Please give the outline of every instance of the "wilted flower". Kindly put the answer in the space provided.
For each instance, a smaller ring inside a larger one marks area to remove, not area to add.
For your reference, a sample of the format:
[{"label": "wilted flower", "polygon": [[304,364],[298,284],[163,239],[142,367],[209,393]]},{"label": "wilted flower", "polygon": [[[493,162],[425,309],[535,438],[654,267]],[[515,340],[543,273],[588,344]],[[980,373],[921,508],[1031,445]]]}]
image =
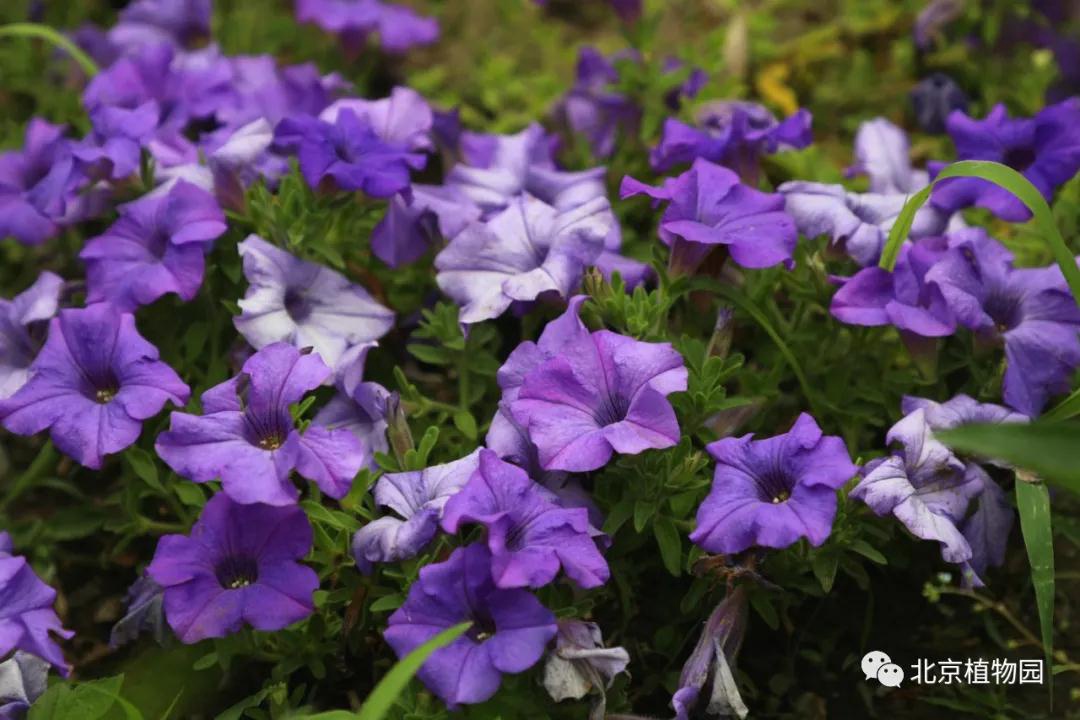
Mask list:
[{"label": "wilted flower", "polygon": [[313,417],[312,424],[333,430],[338,429],[348,430],[359,440],[369,458],[368,465],[374,467],[374,454],[388,451],[387,432],[387,400],[390,393],[380,384],[373,382],[344,383],[338,382],[338,393]]},{"label": "wilted flower", "polygon": [[936,134],[945,133],[947,118],[954,111],[966,111],[968,104],[968,97],[952,78],[941,73],[934,73],[918,83],[912,90],[910,95],[917,125],[926,132]]},{"label": "wilted flower", "polygon": [[707,620],[698,641],[682,669],[679,680],[679,688],[673,696],[671,703],[676,712],[676,720],[689,720],[698,714],[691,715],[702,699],[702,691],[710,687],[705,710],[707,715],[735,716],[741,719],[747,717],[748,711],[735,684],[733,667],[743,639],[748,618],[748,599],[743,587],[735,587],[713,611]]},{"label": "wilted flower", "polygon": [[[1072,98],[1045,108],[1032,118],[1010,118],[1004,105],[996,105],[984,119],[976,120],[957,110],[950,114],[947,121],[947,129],[954,142],[959,160],[987,160],[1003,163],[1022,173],[1049,202],[1055,189],[1075,176],[1080,168],[1080,99]],[[1031,214],[1026,205],[1009,191],[991,182],[977,178],[948,178],[935,186],[932,198],[934,204],[951,212],[971,205],[986,208],[1002,219],[1020,222],[1030,218]]]},{"label": "wilted flower", "polygon": [[245,362],[241,374],[206,391],[201,397],[203,416],[173,412],[169,430],[159,435],[155,447],[160,457],[179,474],[199,483],[221,478],[223,490],[236,502],[286,505],[294,503],[299,493],[289,477],[292,470],[315,482],[324,493],[338,500],[347,493],[355,475],[369,460],[368,451],[350,431],[313,425],[300,432],[289,409],[328,378],[332,372],[317,354],[300,352],[286,343],[276,343],[259,350]]},{"label": "wilted flower", "polygon": [[1052,395],[1069,391],[1072,374],[1080,364],[1080,312],[1057,265],[1036,269],[1014,269],[1011,252],[977,228],[955,236],[948,253],[926,273],[926,280],[937,284],[960,325],[969,328],[985,341],[1003,344],[1007,363],[1003,385],[1004,400],[1012,407],[1029,416],[1037,416]]},{"label": "wilted flower", "polygon": [[23,244],[36,245],[56,235],[62,225],[69,219],[75,206],[76,191],[83,181],[75,166],[71,141],[63,137],[63,128],[34,117],[27,125],[23,149],[0,153],[0,239],[12,236]]},{"label": "wilted flower", "polygon": [[451,185],[442,186],[411,184],[408,195],[398,194],[390,202],[386,214],[372,232],[371,245],[373,253],[389,266],[395,268],[416,261],[439,239],[451,241],[467,227],[482,217],[482,211],[459,187]]},{"label": "wilted flower", "polygon": [[448,533],[455,533],[466,524],[477,523],[487,527],[487,545],[492,554],[491,573],[496,586],[502,588],[527,587],[538,588],[552,582],[561,567],[570,578],[583,589],[597,587],[608,581],[609,570],[593,539],[596,532],[591,528],[586,508],[562,508],[554,494],[533,481],[521,468],[501,460],[492,450],[482,449],[479,456],[479,466],[465,485],[448,500],[443,510],[442,526]]},{"label": "wilted flower", "polygon": [[465,227],[436,258],[437,282],[442,290],[462,305],[460,323],[470,324],[497,317],[515,302],[532,302],[546,292],[568,298],[580,281],[586,267],[596,259],[602,250],[605,237],[610,229],[610,207],[605,200],[598,200],[562,213],[538,199],[526,196],[515,200],[503,211],[485,223],[475,222]]},{"label": "wilted flower", "polygon": [[[13,550],[10,538],[6,532],[0,531],[0,659],[13,651],[20,650],[43,659],[66,675],[68,670],[63,654],[52,634],[68,640],[75,634],[63,628],[59,618],[53,609],[57,592],[40,580],[24,557],[12,555]],[[0,692],[0,700],[5,700],[4,694]]]},{"label": "wilted flower", "polygon": [[257,349],[282,340],[298,348],[313,347],[327,364],[338,371],[349,350],[368,344],[385,334],[393,324],[393,313],[374,300],[368,292],[332,269],[296,258],[253,234],[238,245],[245,273],[250,285],[244,297],[238,304],[243,312],[233,320],[237,330]]},{"label": "wilted flower", "polygon": [[603,718],[605,714],[605,691],[611,684],[615,676],[625,671],[630,659],[627,651],[621,647],[608,648],[604,646],[600,627],[594,623],[577,620],[559,620],[555,649],[549,653],[544,669],[544,687],[556,703],[566,699],[581,699],[594,690],[599,693],[600,699],[589,718]]},{"label": "wilted flower", "polygon": [[163,605],[164,589],[146,574],[139,577],[129,589],[125,600],[126,610],[124,616],[114,625],[110,634],[109,646],[116,648],[134,641],[142,632],[150,632],[158,644],[162,644],[166,636],[166,628]]},{"label": "wilted flower", "polygon": [[442,631],[462,622],[470,621],[474,624],[467,633],[431,655],[418,672],[421,681],[452,708],[458,705],[484,702],[497,692],[503,673],[520,673],[531,667],[541,659],[548,644],[557,634],[556,617],[525,589],[497,589],[491,577],[491,554],[482,543],[455,550],[445,562],[425,566],[411,587],[406,601],[390,618],[383,636],[399,657],[403,657]]},{"label": "wilted flower", "polygon": [[204,271],[204,257],[216,239],[226,231],[224,214],[212,196],[191,184],[181,181],[173,185],[167,194],[146,197],[120,207],[120,218],[101,235],[89,240],[79,256],[87,265],[88,302],[108,301],[121,310],[132,311],[170,292],[175,293],[184,301],[192,301],[201,285]]},{"label": "wilted flower", "polygon": [[159,541],[153,560],[147,569],[148,576],[164,588],[164,607],[168,623],[182,642],[190,644],[209,637],[222,637],[238,631],[245,623],[264,631],[279,630],[310,615],[314,609],[312,596],[319,584],[316,572],[299,562],[312,548],[312,530],[304,513],[298,506],[276,507],[263,504],[237,504],[224,494],[217,494],[207,503],[189,535],[164,535]]},{"label": "wilted flower", "polygon": [[180,407],[186,403],[191,390],[166,363],[159,361],[158,350],[137,332],[133,315],[119,312],[106,302],[83,309],[62,310],[51,322],[46,343],[31,366],[29,380],[11,397],[0,401],[0,418],[4,427],[15,434],[32,435],[47,429],[57,447],[83,465],[95,469],[100,468],[105,455],[121,451],[137,441],[144,421],[157,414],[168,401]]},{"label": "wilted flower", "polygon": [[513,418],[527,430],[530,439],[537,447],[541,466],[546,470],[588,471],[603,467],[614,453],[635,454],[651,448],[661,449],[676,445],[680,435],[677,417],[666,396],[686,389],[687,372],[680,354],[667,343],[646,343],[602,329],[579,342],[563,344],[556,353],[541,361],[524,374],[517,397],[508,403]]},{"label": "wilted flower", "polygon": [[697,512],[697,526],[690,536],[691,540],[711,553],[733,554],[754,546],[784,548],[805,536],[813,546],[820,546],[830,534],[837,507],[836,490],[856,475],[858,468],[853,464],[841,438],[824,435],[812,416],[802,413],[788,433],[756,441],[752,434],[736,438],[724,438],[708,445],[707,450],[717,461],[712,490]]},{"label": "wilted flower", "polygon": [[659,233],[662,241],[672,249],[672,267],[692,270],[715,246],[724,246],[736,262],[745,267],[762,268],[785,262],[791,265],[797,237],[794,221],[784,210],[784,198],[780,195],[764,193],[740,183],[738,175],[726,168],[698,157],[687,172],[664,181],[661,187],[655,188],[629,177],[623,179],[620,192],[622,198],[646,193],[657,204],[666,200],[669,204],[661,219]]},{"label": "wilted flower", "polygon": [[373,491],[377,505],[391,509],[400,517],[382,516],[359,529],[353,539],[354,557],[363,570],[373,562],[392,562],[414,557],[436,536],[443,510],[449,498],[463,487],[478,467],[479,449],[462,458],[445,464],[428,467],[423,470],[387,474],[380,478]]},{"label": "wilted flower", "polygon": [[56,314],[64,284],[63,278],[44,270],[29,288],[10,300],[0,299],[0,400],[9,397],[24,385],[29,376],[29,369],[44,341],[49,319]]}]

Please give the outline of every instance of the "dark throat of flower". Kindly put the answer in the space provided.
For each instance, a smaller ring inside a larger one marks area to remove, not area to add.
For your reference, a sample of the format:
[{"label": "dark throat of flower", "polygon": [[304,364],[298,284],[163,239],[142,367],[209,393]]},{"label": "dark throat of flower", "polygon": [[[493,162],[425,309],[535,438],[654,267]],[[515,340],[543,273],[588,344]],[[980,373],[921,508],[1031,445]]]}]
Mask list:
[{"label": "dark throat of flower", "polygon": [[249,586],[258,580],[258,564],[253,558],[241,556],[230,556],[220,561],[215,567],[215,576],[223,589],[238,589]]}]

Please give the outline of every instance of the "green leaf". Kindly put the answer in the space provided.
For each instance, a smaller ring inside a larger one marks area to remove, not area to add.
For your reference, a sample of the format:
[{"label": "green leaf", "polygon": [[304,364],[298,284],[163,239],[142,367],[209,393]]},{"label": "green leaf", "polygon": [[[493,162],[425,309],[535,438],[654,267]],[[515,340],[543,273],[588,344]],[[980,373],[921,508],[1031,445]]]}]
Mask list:
[{"label": "green leaf", "polygon": [[[359,713],[351,716],[351,720],[380,720],[385,717],[398,697],[426,660],[436,651],[450,644],[469,629],[472,623],[464,622],[443,631],[410,653],[396,664],[378,684],[365,701]],[[344,720],[347,716],[339,716]]]},{"label": "green leaf", "polygon": [[165,489],[160,482],[156,466],[151,454],[140,448],[133,446],[123,453],[126,460],[136,475],[154,489],[164,493]]},{"label": "green leaf", "polygon": [[12,23],[0,27],[0,37],[24,37],[42,39],[63,50],[72,58],[89,77],[93,77],[99,73],[99,69],[95,62],[80,48],[67,37],[48,26],[32,23]]},{"label": "green leaf", "polygon": [[[97,720],[105,716],[117,702],[119,690],[123,683],[124,675],[116,676],[77,684],[59,683],[52,685],[32,706],[28,715],[28,720]],[[135,718],[142,718],[136,710]],[[127,717],[132,717],[126,710]]]},{"label": "green leaf", "polygon": [[825,593],[829,593],[834,584],[837,571],[839,564],[839,558],[835,553],[829,552],[819,552],[815,553],[811,561],[811,567],[815,576],[818,580]]},{"label": "green leaf", "polygon": [[643,530],[652,516],[657,511],[657,506],[648,500],[640,499],[634,503],[633,518],[633,522],[634,530],[639,533]]},{"label": "green leaf", "polygon": [[[1054,601],[1055,584],[1053,540],[1049,494],[1047,487],[1042,482],[1028,482],[1018,477],[1016,484],[1016,495],[1021,528],[1031,567],[1031,575],[1040,621],[1041,636],[1044,649],[1047,669],[1052,667]],[[1053,696],[1052,674],[1048,680],[1050,696]]]},{"label": "green leaf", "polygon": [[850,549],[855,552],[878,564],[884,565],[887,564],[887,559],[883,554],[863,540],[856,540],[851,544]]},{"label": "green leaf", "polygon": [[401,594],[396,594],[387,595],[380,598],[371,603],[369,610],[372,612],[382,612],[396,609],[402,605],[405,599]]},{"label": "green leaf", "polygon": [[908,237],[917,211],[925,204],[937,183],[948,178],[963,177],[979,178],[993,183],[1010,192],[1025,204],[1032,213],[1038,230],[1061,269],[1076,301],[1080,305],[1080,271],[1056,224],[1052,211],[1038,189],[1020,173],[1010,167],[996,162],[967,160],[955,163],[943,169],[932,183],[909,199],[899,215],[891,230],[879,263],[880,267],[891,272],[895,266],[902,244]]},{"label": "green leaf", "polygon": [[1054,407],[1044,413],[1040,419],[1047,421],[1060,421],[1070,419],[1080,415],[1080,388],[1072,393]]},{"label": "green leaf", "polygon": [[454,414],[453,419],[455,426],[470,440],[476,440],[478,433],[476,421],[470,412],[466,410],[459,410]]},{"label": "green leaf", "polygon": [[1033,423],[973,424],[934,434],[944,443],[955,449],[1005,461],[1013,465],[1030,470],[1046,481],[1058,484],[1080,495],[1080,424],[1074,423],[1037,421]]},{"label": "green leaf", "polygon": [[656,522],[653,529],[660,551],[662,560],[668,572],[677,577],[680,575],[682,562],[681,549],[681,538],[675,525],[669,518],[659,517]]}]

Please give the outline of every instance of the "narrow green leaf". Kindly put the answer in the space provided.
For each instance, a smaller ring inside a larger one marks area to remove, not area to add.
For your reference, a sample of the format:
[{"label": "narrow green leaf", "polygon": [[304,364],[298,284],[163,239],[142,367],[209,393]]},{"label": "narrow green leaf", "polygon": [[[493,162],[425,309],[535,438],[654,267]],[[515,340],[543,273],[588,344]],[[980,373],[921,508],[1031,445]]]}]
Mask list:
[{"label": "narrow green leaf", "polygon": [[946,445],[962,451],[1005,461],[1015,466],[1030,470],[1045,480],[1060,485],[1080,495],[1080,424],[1075,423],[1038,421],[1033,423],[973,424],[934,434]]},{"label": "narrow green leaf", "polygon": [[358,714],[354,716],[355,720],[382,720],[392,707],[397,698],[426,660],[436,651],[450,644],[469,629],[472,623],[466,622],[454,626],[444,631],[414,650],[396,664],[378,684],[365,701]]},{"label": "narrow green leaf", "polygon": [[[1016,495],[1021,528],[1031,567],[1031,575],[1040,621],[1041,637],[1044,648],[1046,668],[1053,668],[1053,628],[1055,593],[1054,554],[1049,493],[1046,485],[1040,482],[1029,482],[1018,478],[1016,484]],[[1053,695],[1053,677],[1049,675],[1048,680],[1051,699]]]},{"label": "narrow green leaf", "polygon": [[681,574],[682,557],[681,550],[681,539],[677,527],[669,518],[659,517],[656,522],[653,529],[660,551],[662,561],[670,574],[677,577]]},{"label": "narrow green leaf", "polygon": [[1080,415],[1080,389],[1078,389],[1052,408],[1041,415],[1041,420],[1052,421],[1060,421],[1070,419]]},{"label": "narrow green leaf", "polygon": [[67,37],[48,26],[32,23],[12,23],[0,27],[0,36],[37,38],[42,39],[63,50],[72,58],[89,77],[93,77],[99,73],[99,69],[95,62],[80,48]]},{"label": "narrow green leaf", "polygon": [[811,560],[811,567],[814,574],[825,593],[829,593],[834,585],[835,579],[839,565],[839,559],[837,555],[831,552],[819,552],[814,554]]},{"label": "narrow green leaf", "polygon": [[1012,193],[1028,207],[1042,237],[1062,271],[1076,302],[1080,305],[1080,271],[1055,222],[1052,211],[1038,189],[1019,172],[1005,165],[996,162],[967,160],[955,163],[943,169],[932,183],[909,199],[892,227],[879,264],[884,270],[893,271],[901,246],[908,236],[916,213],[929,198],[933,187],[939,182],[948,178],[965,177],[979,178],[993,183]]},{"label": "narrow green leaf", "polygon": [[469,411],[464,409],[456,412],[453,417],[454,425],[470,440],[476,440],[478,433],[478,429],[475,419]]}]

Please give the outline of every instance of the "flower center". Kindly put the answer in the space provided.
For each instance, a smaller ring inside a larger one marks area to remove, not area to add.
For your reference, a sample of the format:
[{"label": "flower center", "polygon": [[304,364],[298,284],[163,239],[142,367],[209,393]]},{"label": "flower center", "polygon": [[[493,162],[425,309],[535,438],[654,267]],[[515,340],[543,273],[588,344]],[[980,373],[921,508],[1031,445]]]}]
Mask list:
[{"label": "flower center", "polygon": [[266,450],[275,450],[280,448],[284,443],[284,439],[278,433],[274,433],[267,436],[260,438],[257,443],[260,448]]},{"label": "flower center", "polygon": [[492,637],[496,634],[496,630],[493,619],[486,617],[473,616],[473,625],[470,629],[467,634],[473,641],[480,643],[484,642]]},{"label": "flower center", "polygon": [[1027,146],[1023,146],[1010,149],[1005,154],[1003,158],[1003,164],[1007,165],[1021,172],[1027,169],[1035,162],[1036,158],[1034,150]]},{"label": "flower center", "polygon": [[245,556],[227,557],[215,566],[215,576],[222,587],[226,589],[237,589],[249,586],[258,580],[258,564],[254,559]]},{"label": "flower center", "polygon": [[1023,318],[1019,298],[1001,293],[993,293],[987,299],[984,305],[984,310],[992,319],[998,332],[1003,334],[1019,325]]},{"label": "flower center", "polygon": [[775,469],[756,477],[760,500],[772,504],[782,504],[790,499],[795,480],[787,472],[780,469]]},{"label": "flower center", "polygon": [[293,288],[288,288],[284,297],[284,305],[287,313],[292,320],[298,323],[302,322],[308,318],[312,311],[312,307],[305,294],[300,290]]},{"label": "flower center", "polygon": [[96,389],[94,398],[97,403],[102,404],[106,404],[112,401],[117,394],[118,390],[116,388],[108,387],[110,388]]},{"label": "flower center", "polygon": [[601,426],[606,426],[620,422],[625,419],[629,408],[629,401],[624,397],[617,395],[607,395],[603,400],[595,415],[596,419]]}]

